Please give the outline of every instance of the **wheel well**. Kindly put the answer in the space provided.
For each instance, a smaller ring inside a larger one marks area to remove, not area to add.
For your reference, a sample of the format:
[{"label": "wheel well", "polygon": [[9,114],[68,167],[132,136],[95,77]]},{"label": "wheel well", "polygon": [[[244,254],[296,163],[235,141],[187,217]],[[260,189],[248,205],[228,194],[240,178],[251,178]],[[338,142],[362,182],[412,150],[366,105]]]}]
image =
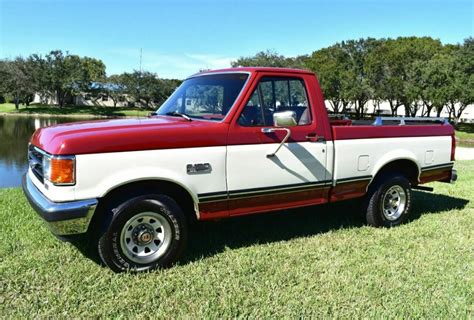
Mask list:
[{"label": "wheel well", "polygon": [[190,222],[196,220],[197,218],[194,207],[194,200],[187,190],[178,184],[172,182],[160,180],[144,180],[129,183],[117,187],[111,190],[103,197],[99,201],[98,206],[94,215],[93,222],[104,222],[105,214],[112,208],[124,200],[127,199],[149,193],[157,193],[164,194],[174,199],[181,208]]},{"label": "wheel well", "polygon": [[418,167],[414,161],[406,159],[401,159],[390,162],[386,164],[381,168],[379,170],[374,177],[373,181],[375,181],[381,176],[388,173],[393,172],[398,172],[402,174],[409,180],[412,185],[418,185],[418,181],[419,171]]}]

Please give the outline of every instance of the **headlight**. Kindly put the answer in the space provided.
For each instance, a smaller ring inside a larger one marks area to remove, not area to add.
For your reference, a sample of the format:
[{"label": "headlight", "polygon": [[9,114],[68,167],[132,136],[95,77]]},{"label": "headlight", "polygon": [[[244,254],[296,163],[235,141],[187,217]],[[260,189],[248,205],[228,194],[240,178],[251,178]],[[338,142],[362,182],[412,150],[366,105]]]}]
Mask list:
[{"label": "headlight", "polygon": [[71,185],[75,184],[75,156],[70,156],[64,157],[44,156],[43,161],[43,172],[44,178],[48,180],[55,185]]}]

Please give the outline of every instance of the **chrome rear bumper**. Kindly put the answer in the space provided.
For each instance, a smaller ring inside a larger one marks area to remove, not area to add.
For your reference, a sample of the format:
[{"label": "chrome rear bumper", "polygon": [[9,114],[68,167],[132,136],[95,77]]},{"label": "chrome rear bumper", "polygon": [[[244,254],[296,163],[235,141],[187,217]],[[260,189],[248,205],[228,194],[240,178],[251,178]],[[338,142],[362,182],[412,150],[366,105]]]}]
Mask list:
[{"label": "chrome rear bumper", "polygon": [[60,203],[51,201],[44,196],[33,183],[27,173],[23,176],[22,185],[23,191],[30,204],[33,208],[46,222],[53,234],[61,236],[62,235],[67,235],[85,233],[87,230],[98,203],[98,199],[90,199],[77,201],[65,202]]}]

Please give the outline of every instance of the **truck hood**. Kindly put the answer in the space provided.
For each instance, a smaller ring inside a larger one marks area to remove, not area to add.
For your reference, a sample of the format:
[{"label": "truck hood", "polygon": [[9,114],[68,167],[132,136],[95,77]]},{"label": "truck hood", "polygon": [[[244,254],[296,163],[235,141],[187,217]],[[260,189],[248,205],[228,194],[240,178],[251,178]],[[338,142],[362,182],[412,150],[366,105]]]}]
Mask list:
[{"label": "truck hood", "polygon": [[146,150],[173,148],[182,148],[226,145],[228,124],[197,120],[189,121],[178,117],[156,116],[156,117],[137,119],[119,119],[97,120],[62,124],[38,129],[31,138],[31,143],[37,147],[51,154],[60,155],[68,155]]}]

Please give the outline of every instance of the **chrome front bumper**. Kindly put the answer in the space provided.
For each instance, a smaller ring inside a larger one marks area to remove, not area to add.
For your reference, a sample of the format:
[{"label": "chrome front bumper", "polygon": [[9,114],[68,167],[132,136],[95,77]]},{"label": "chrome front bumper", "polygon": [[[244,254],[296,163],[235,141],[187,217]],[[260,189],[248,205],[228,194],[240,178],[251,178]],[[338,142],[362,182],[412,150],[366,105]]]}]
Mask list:
[{"label": "chrome front bumper", "polygon": [[59,203],[50,201],[41,193],[33,183],[27,173],[23,176],[22,185],[23,191],[30,204],[33,208],[46,222],[52,233],[59,236],[66,235],[85,233],[87,230],[98,203],[98,199],[91,199]]}]

